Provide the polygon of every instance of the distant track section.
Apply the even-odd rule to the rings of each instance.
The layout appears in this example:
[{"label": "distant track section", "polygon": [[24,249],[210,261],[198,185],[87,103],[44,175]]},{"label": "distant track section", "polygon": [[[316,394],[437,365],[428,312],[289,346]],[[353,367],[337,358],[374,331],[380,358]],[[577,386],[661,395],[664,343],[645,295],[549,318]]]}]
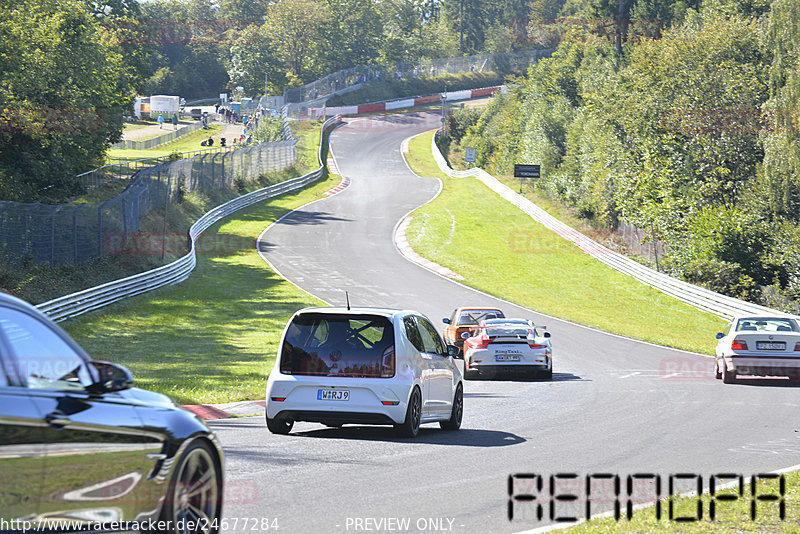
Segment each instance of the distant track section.
[{"label": "distant track section", "polygon": [[457,101],[490,96],[503,90],[502,85],[482,88],[448,92],[391,101],[368,103],[358,105],[316,108],[309,108],[308,113],[313,116],[325,114],[325,116],[348,115],[389,111],[441,102],[444,95],[444,101]]}]

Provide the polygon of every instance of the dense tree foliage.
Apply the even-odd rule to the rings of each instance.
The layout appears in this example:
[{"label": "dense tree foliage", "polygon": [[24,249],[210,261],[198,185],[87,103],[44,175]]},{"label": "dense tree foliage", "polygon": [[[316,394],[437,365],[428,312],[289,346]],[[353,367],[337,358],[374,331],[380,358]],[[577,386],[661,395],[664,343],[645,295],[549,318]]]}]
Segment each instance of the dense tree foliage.
[{"label": "dense tree foliage", "polygon": [[0,198],[20,200],[58,199],[81,190],[74,180],[75,175],[102,163],[107,144],[120,138],[123,107],[128,101],[132,73],[118,45],[119,34],[105,31],[84,3],[74,0],[18,0],[0,10],[0,174]]},{"label": "dense tree foliage", "polygon": [[[459,143],[478,148],[479,163],[499,172],[509,172],[513,163],[541,163],[544,176],[537,187],[576,206],[582,215],[612,228],[622,220],[654,232],[666,245],[667,256],[661,265],[671,272],[729,294],[796,311],[800,294],[800,76],[800,6],[795,0],[758,1],[710,0],[703,3],[639,0],[628,5],[634,25],[637,16],[656,17],[660,22],[659,34],[619,39],[598,33],[597,28],[577,23],[567,30],[555,54],[532,68],[528,76],[476,118]],[[560,9],[611,17],[620,0],[592,0],[586,3],[566,2]],[[540,0],[533,7],[547,12],[549,3]]]}]

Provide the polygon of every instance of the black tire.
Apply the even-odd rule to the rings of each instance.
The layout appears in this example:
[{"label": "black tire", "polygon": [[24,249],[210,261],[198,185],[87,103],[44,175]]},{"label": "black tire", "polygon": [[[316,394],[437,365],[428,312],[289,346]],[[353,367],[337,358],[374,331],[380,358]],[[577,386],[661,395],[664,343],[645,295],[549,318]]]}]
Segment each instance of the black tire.
[{"label": "black tire", "polygon": [[399,425],[394,425],[398,434],[403,437],[413,438],[418,435],[420,426],[422,401],[420,392],[418,388],[414,387],[408,403],[407,411],[404,423]]},{"label": "black tire", "polygon": [[268,417],[266,417],[266,421],[267,427],[271,433],[283,435],[289,434],[293,426],[293,421],[285,419],[271,419]]},{"label": "black tire", "polygon": [[463,415],[463,389],[461,383],[457,387],[454,397],[453,406],[450,419],[446,421],[440,421],[440,427],[445,430],[457,430],[460,428]]},{"label": "black tire", "polygon": [[466,361],[464,361],[464,369],[463,376],[464,380],[470,380],[475,379],[478,375],[478,373],[467,368]]},{"label": "black tire", "polygon": [[[215,456],[208,444],[201,441],[194,441],[179,459],[168,488],[161,514],[161,520],[172,526],[165,532],[191,532],[213,534],[218,532],[221,508],[222,488],[220,468]],[[198,526],[195,530],[176,530],[179,525],[186,525],[191,520]],[[202,513],[207,519],[199,520],[198,511]]]},{"label": "black tire", "polygon": [[725,384],[730,384],[735,383],[737,378],[736,371],[729,371],[726,364],[724,360],[722,362],[722,379]]},{"label": "black tire", "polygon": [[[720,367],[720,360],[716,358],[715,363],[715,379],[722,379],[722,373]],[[722,360],[723,364],[724,366],[724,360]]]}]

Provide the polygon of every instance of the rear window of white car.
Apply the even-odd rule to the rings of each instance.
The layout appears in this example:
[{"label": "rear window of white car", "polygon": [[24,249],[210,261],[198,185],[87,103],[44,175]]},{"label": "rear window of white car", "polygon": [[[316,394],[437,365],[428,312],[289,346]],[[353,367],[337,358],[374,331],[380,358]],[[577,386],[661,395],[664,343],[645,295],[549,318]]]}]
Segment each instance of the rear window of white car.
[{"label": "rear window of white car", "polygon": [[740,319],[737,324],[736,331],[739,332],[753,331],[772,332],[796,332],[800,331],[795,321],[787,318],[750,318],[748,319]]},{"label": "rear window of white car", "polygon": [[337,377],[386,377],[394,374],[394,332],[392,324],[388,318],[380,316],[363,315],[308,313],[296,316],[288,328],[280,356],[280,370],[283,374]]},{"label": "rear window of white car", "polygon": [[503,326],[503,327],[486,328],[487,335],[494,337],[498,336],[523,337],[527,337],[531,332],[530,328],[526,327]]}]

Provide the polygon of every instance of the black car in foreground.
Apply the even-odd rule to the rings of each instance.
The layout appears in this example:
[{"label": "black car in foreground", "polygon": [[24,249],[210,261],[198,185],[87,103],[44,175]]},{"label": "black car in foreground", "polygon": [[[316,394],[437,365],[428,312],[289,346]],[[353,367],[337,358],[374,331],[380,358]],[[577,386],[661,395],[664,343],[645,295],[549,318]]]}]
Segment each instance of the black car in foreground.
[{"label": "black car in foreground", "polygon": [[223,454],[216,437],[199,418],[175,405],[167,396],[132,387],[131,372],[118,364],[92,360],[64,331],[31,305],[0,292],[0,531],[22,531],[46,524],[54,531],[99,530],[135,530],[165,532],[218,532],[223,486]]}]

